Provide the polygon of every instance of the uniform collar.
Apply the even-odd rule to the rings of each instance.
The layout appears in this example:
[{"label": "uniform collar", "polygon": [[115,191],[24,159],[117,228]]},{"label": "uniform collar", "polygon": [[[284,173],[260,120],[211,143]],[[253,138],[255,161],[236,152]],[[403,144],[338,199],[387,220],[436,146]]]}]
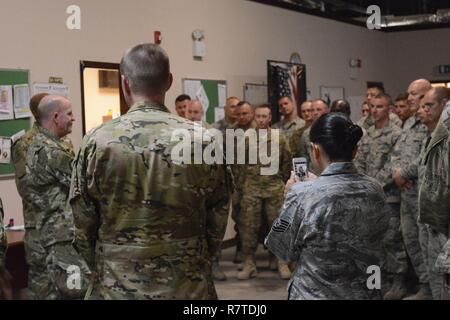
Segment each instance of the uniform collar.
[{"label": "uniform collar", "polygon": [[149,101],[141,101],[143,102],[138,102],[133,105],[129,110],[127,113],[136,112],[134,111],[143,110],[153,110],[165,112],[170,113],[167,107],[161,104],[155,102]]},{"label": "uniform collar", "polygon": [[352,162],[334,162],[329,165],[321,174],[321,176],[328,176],[342,174],[356,174],[357,172],[356,168]]},{"label": "uniform collar", "polygon": [[61,142],[62,140],[62,139],[53,133],[51,132],[47,129],[41,126],[36,126],[38,132],[42,134],[48,138],[56,142]]}]

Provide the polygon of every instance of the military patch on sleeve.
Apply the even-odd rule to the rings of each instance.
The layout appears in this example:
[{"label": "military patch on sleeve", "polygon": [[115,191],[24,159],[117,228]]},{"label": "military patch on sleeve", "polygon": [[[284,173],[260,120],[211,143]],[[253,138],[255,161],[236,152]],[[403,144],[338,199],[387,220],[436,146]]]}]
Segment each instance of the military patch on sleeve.
[{"label": "military patch on sleeve", "polygon": [[278,219],[274,224],[272,227],[272,230],[275,232],[284,232],[290,227],[291,223],[288,221],[280,219]]}]

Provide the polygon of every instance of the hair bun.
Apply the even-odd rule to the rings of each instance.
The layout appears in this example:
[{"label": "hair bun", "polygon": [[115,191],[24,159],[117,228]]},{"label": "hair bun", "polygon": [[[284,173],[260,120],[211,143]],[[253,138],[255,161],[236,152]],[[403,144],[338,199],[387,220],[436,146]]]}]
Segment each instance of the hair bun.
[{"label": "hair bun", "polygon": [[352,123],[347,129],[347,133],[349,138],[354,141],[359,141],[363,134],[363,132],[360,126],[357,125]]}]

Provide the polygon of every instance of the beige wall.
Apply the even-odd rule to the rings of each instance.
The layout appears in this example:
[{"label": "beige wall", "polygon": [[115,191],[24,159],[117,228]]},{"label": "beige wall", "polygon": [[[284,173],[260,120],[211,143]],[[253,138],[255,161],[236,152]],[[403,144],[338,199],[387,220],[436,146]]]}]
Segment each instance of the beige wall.
[{"label": "beige wall", "polygon": [[450,75],[442,77],[437,74],[436,67],[441,64],[450,64],[450,28],[429,31],[425,30],[421,31],[392,33],[387,35],[389,56],[388,63],[388,72],[385,77],[387,85],[395,94],[405,90],[412,80],[420,78],[424,78],[437,81],[450,79]]},{"label": "beige wall", "polygon": [[[228,83],[228,94],[242,97],[242,87],[245,82],[263,81],[266,77],[266,59],[287,61],[293,51],[299,51],[307,68],[307,84],[313,98],[318,96],[320,85],[345,87],[346,96],[358,96],[364,93],[365,83],[369,80],[385,81],[389,86],[397,87],[397,76],[392,70],[401,71],[403,65],[407,69],[415,66],[391,52],[399,50],[393,41],[401,35],[391,35],[358,27],[242,0],[133,0],[127,1],[89,0],[19,0],[13,1],[1,0],[0,25],[9,31],[2,33],[2,49],[0,53],[0,67],[30,69],[31,81],[47,82],[49,76],[61,76],[70,87],[70,97],[75,107],[74,114],[77,119],[72,136],[75,147],[79,146],[82,139],[79,60],[119,62],[124,51],[129,47],[140,42],[152,42],[154,29],[162,32],[162,45],[169,54],[174,77],[174,84],[167,96],[167,104],[171,109],[175,98],[181,91],[181,78],[225,79]],[[12,179],[0,181],[0,194],[7,209],[7,216],[13,215],[21,220],[21,205]],[[191,32],[197,28],[205,30],[206,56],[203,61],[193,61]],[[80,31],[68,31],[65,26],[67,5],[78,4],[82,11],[82,27]],[[361,58],[363,65],[357,80],[350,80],[348,64],[349,58]],[[409,73],[402,76],[402,81],[413,74]]]}]

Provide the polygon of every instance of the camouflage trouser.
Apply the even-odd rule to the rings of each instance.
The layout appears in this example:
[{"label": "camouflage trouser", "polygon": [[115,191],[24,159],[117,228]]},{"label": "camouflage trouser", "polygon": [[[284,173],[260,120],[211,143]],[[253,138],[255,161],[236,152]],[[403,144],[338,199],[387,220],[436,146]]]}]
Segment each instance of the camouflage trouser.
[{"label": "camouflage trouser", "polygon": [[252,193],[247,193],[243,195],[242,204],[241,216],[239,218],[238,226],[242,241],[242,247],[244,255],[253,255],[256,251],[258,244],[258,239],[261,223],[261,214],[266,213],[267,223],[271,226],[276,218],[278,217],[279,209],[281,208],[283,200],[282,194],[265,198]]},{"label": "camouflage trouser", "polygon": [[429,225],[423,225],[422,230],[419,236],[420,244],[422,248],[422,251],[426,268],[427,268],[428,277],[433,299],[434,300],[441,300],[444,282],[443,274],[439,273],[436,268],[435,265],[438,256],[447,240],[445,236],[439,233],[434,231]]},{"label": "camouflage trouser", "polygon": [[83,299],[86,293],[90,280],[90,272],[84,260],[80,257],[71,243],[67,242],[68,243],[59,243],[47,248],[48,254],[46,258],[48,276],[52,286],[46,298],[46,299],[50,300],[65,299],[69,300],[74,299]]},{"label": "camouflage trouser", "polygon": [[417,196],[402,193],[400,212],[402,234],[406,250],[407,253],[412,265],[420,283],[425,284],[429,282],[421,246],[419,242],[419,234],[423,226],[417,223],[418,213],[418,200]]},{"label": "camouflage trouser", "polygon": [[36,229],[27,228],[25,236],[24,245],[26,260],[29,268],[28,275],[28,281],[29,299],[36,300],[41,300],[46,299],[52,286],[47,273],[46,255],[45,249],[40,245],[38,233],[37,233]]},{"label": "camouflage trouser", "polygon": [[400,203],[388,203],[390,217],[388,229],[385,235],[384,241],[384,245],[386,256],[386,264],[384,268],[388,273],[395,274],[406,274],[408,269],[408,262],[405,248],[402,235],[400,223]]},{"label": "camouflage trouser", "polygon": [[236,189],[232,195],[232,219],[233,219],[235,223],[235,227],[234,228],[236,232],[237,248],[237,252],[242,251],[242,242],[238,225],[239,223],[239,218],[241,215],[241,211],[242,199],[243,195],[242,193],[242,189],[240,189],[236,188]]}]

